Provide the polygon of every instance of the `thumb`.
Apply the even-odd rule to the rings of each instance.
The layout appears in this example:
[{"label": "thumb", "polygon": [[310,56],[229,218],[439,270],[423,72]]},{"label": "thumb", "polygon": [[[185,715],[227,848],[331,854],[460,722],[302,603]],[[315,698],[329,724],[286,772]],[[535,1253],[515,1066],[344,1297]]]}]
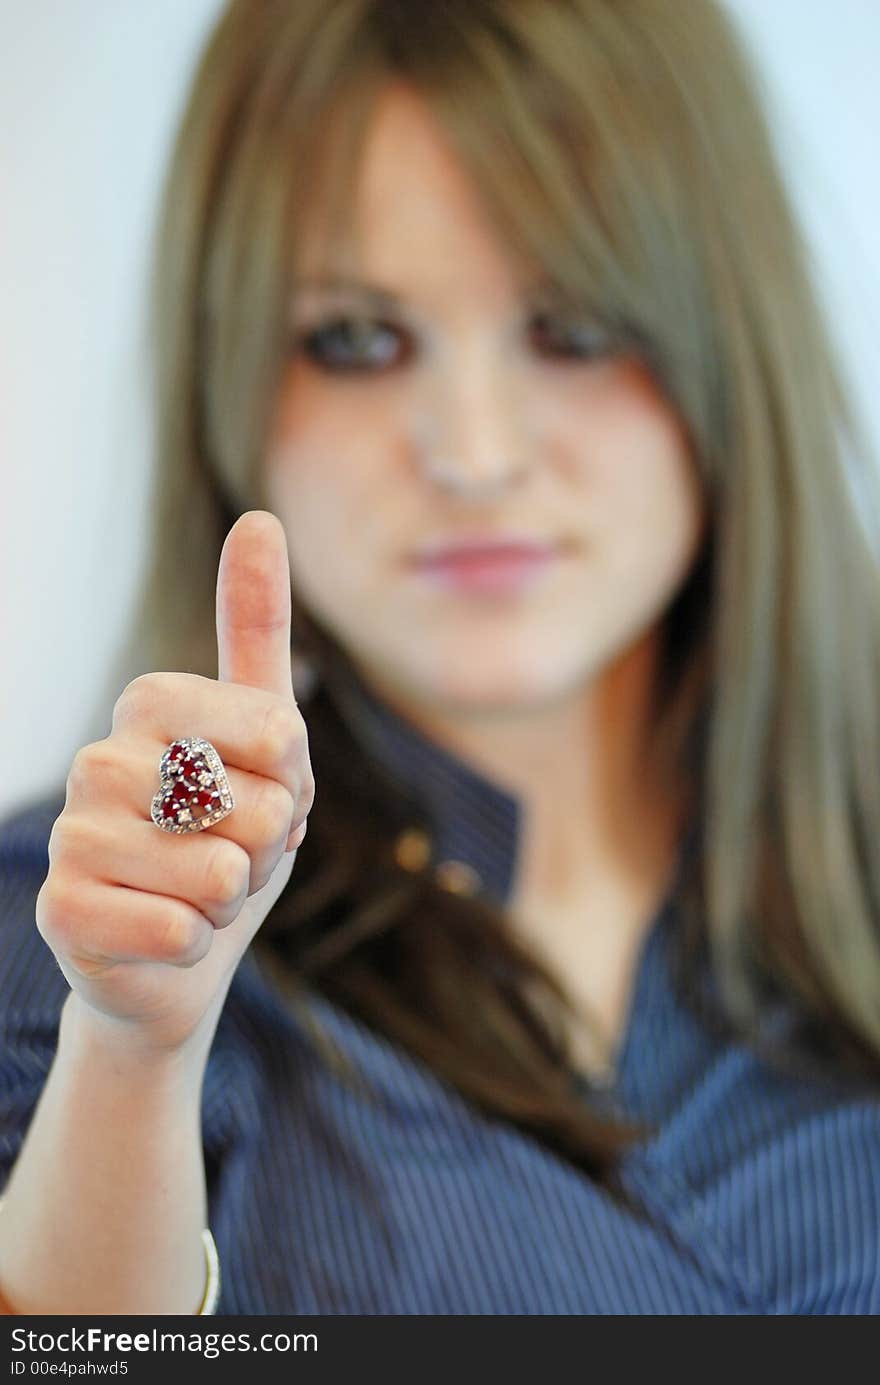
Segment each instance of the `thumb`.
[{"label": "thumb", "polygon": [[226,536],[219,562],[216,593],[216,614],[219,680],[261,688],[295,700],[291,670],[291,606],[289,561],[285,531],[279,519],[267,510],[250,510],[238,518]]}]

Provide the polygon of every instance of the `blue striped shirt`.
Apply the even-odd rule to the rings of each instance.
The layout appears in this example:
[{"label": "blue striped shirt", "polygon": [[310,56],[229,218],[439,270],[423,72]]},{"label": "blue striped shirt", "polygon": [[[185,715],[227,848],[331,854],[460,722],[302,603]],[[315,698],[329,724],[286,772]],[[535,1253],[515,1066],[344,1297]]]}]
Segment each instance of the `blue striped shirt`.
[{"label": "blue striped shirt", "polygon": [[[275,977],[249,951],[236,973],[218,1027],[204,1080],[202,1118],[210,1219],[223,1267],[219,1314],[865,1314],[880,1311],[880,1093],[850,1084],[782,1076],[749,1051],[711,1035],[679,997],[672,981],[670,947],[677,921],[674,885],[653,919],[641,953],[612,1093],[619,1108],[656,1129],[624,1155],[619,1169],[627,1206],[536,1139],[481,1113],[415,1058],[317,994],[310,1007],[323,1028],[366,1077],[369,1091],[347,1082],[330,1067]],[[0,1186],[6,1182],[52,1060],[67,982],[34,925],[34,900],[48,869],[47,838],[65,800],[62,792],[23,805],[0,824]],[[517,800],[372,698],[364,696],[359,731],[402,779],[418,788],[430,811],[434,863],[464,863],[500,901],[509,898],[520,825]]]}]

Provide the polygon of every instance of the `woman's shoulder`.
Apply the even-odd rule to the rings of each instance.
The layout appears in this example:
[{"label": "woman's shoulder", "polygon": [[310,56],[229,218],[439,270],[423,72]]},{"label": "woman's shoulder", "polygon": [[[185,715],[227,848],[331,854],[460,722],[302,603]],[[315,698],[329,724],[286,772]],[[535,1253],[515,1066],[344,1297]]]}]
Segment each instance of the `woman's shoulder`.
[{"label": "woman's shoulder", "polygon": [[675,1108],[668,1111],[653,1139],[635,1152],[627,1168],[627,1182],[649,1206],[682,1236],[713,1243],[749,1298],[777,1314],[880,1312],[880,1084],[844,1073],[814,1072],[777,1064],[742,1043],[719,1046]]}]

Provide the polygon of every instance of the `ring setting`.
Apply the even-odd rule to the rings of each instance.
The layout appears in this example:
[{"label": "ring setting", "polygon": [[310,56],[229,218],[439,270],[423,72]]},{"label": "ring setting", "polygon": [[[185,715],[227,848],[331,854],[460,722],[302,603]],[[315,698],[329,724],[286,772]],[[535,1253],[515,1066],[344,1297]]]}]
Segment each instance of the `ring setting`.
[{"label": "ring setting", "polygon": [[167,747],[160,760],[160,787],[151,802],[151,819],[161,830],[176,834],[205,830],[230,814],[235,806],[225,766],[214,746],[203,737],[180,737]]}]

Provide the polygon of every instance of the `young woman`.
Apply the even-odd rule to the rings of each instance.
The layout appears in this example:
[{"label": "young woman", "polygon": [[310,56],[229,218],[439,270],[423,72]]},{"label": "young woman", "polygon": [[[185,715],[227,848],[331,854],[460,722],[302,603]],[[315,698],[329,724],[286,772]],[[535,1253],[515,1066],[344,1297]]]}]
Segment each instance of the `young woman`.
[{"label": "young woman", "polygon": [[880,618],[874,473],[850,415],[744,55],[729,22],[710,0],[663,6],[646,0],[298,0],[232,0],[199,64],[167,184],[155,287],[158,442],[151,576],[111,690],[112,729],[79,751],[62,792],[7,819],[1,841],[6,1191],[0,1219],[0,1285],[9,1313],[865,1313],[880,1310]]}]

